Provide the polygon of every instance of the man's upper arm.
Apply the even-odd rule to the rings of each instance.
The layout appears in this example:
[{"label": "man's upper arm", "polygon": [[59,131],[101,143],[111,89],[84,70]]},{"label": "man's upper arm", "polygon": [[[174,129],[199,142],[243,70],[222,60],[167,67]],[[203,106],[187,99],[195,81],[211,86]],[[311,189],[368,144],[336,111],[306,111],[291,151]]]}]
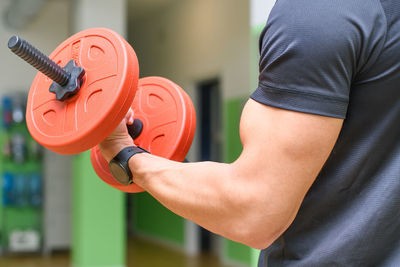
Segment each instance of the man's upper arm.
[{"label": "man's upper arm", "polygon": [[[259,221],[258,228],[254,230],[262,236],[263,231],[270,231],[273,227],[273,237],[269,237],[267,243],[271,242],[281,234],[289,225],[294,218],[306,193],[314,181],[329,155],[336,141],[342,125],[343,119],[315,115],[271,107],[250,99],[245,106],[241,119],[240,132],[243,145],[243,151],[240,157],[233,165],[236,176],[246,178],[244,191],[253,194],[249,197],[254,204],[254,221]],[[255,246],[259,246],[256,240]],[[264,244],[260,247],[268,246]]]},{"label": "man's upper arm", "polygon": [[256,247],[265,247],[282,233],[294,218],[306,193],[322,168],[336,141],[344,119],[348,114],[351,87],[354,81],[363,70],[373,63],[385,39],[385,21],[378,11],[365,8],[356,1],[340,1],[340,5],[328,0],[313,1],[303,0],[294,1],[286,0],[278,0],[271,12],[267,24],[260,37],[260,71],[258,87],[252,95],[243,112],[241,123],[241,136],[244,149],[242,155],[233,165],[234,173],[242,184],[243,192],[252,192],[238,197],[252,203],[248,208],[251,225],[255,228],[253,235],[256,240],[250,242]]}]

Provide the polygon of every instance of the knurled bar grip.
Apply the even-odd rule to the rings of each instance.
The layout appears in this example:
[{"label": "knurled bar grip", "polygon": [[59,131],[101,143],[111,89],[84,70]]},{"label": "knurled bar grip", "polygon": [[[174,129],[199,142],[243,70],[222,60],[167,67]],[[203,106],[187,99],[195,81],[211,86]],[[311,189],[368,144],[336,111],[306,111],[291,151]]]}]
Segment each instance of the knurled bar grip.
[{"label": "knurled bar grip", "polygon": [[71,74],[67,72],[60,66],[25,40],[15,35],[9,39],[8,44],[9,49],[28,63],[37,69],[51,79],[60,85],[64,86],[68,84]]}]

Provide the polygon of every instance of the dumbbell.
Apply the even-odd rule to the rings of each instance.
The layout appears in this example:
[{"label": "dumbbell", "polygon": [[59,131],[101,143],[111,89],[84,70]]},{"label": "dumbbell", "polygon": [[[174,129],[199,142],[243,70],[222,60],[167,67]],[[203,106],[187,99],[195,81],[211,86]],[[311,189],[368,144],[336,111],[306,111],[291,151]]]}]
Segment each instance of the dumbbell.
[{"label": "dumbbell", "polygon": [[9,38],[8,46],[13,52],[39,70],[29,90],[26,114],[26,120],[29,132],[36,141],[51,151],[61,154],[75,154],[91,149],[91,159],[94,170],[103,181],[117,189],[127,192],[140,192],[144,190],[135,184],[125,185],[119,184],[112,176],[108,169],[108,164],[101,154],[97,145],[109,135],[123,119],[130,108],[134,110],[134,125],[127,128],[135,144],[155,155],[177,161],[183,161],[191,145],[194,136],[196,121],[195,111],[191,99],[181,87],[166,78],[158,77],[147,77],[139,79],[139,66],[135,52],[123,37],[111,30],[103,28],[92,28],[73,35],[59,45],[48,57],[24,40],[16,36]]}]

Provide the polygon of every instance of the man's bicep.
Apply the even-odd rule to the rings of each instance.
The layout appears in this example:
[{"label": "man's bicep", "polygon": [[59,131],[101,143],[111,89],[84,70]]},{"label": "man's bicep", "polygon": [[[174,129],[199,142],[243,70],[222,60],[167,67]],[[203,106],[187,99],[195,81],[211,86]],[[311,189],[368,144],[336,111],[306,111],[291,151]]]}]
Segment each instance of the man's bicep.
[{"label": "man's bicep", "polygon": [[296,213],[307,191],[314,181],[329,155],[336,141],[342,125],[343,120],[335,118],[296,112],[272,107],[262,104],[250,99],[245,106],[241,119],[240,132],[243,145],[243,151],[239,159],[235,162],[236,170],[244,176],[249,184],[248,188],[262,198],[257,201],[266,208],[261,212],[267,212],[266,216],[286,213],[291,219]]}]

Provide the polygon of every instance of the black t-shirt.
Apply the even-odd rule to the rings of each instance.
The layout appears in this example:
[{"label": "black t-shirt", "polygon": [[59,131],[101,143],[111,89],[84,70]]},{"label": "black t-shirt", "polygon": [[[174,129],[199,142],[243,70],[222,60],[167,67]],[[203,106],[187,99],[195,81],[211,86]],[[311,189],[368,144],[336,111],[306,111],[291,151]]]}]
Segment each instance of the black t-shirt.
[{"label": "black t-shirt", "polygon": [[250,97],[264,104],[285,109],[345,119],[339,138],[329,158],[307,194],[293,223],[275,243],[263,250],[260,256],[259,266],[400,266],[400,0],[278,0],[270,14],[267,24],[260,37],[260,65],[259,86]]}]

